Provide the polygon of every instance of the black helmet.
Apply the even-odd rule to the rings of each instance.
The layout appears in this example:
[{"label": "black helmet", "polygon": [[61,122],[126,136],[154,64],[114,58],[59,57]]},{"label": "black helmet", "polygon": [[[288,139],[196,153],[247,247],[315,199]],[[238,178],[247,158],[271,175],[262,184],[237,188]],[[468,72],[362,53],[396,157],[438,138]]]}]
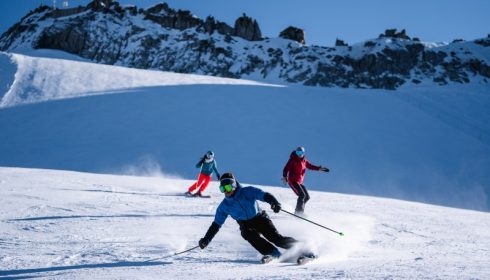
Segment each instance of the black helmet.
[{"label": "black helmet", "polygon": [[230,184],[236,186],[236,180],[233,174],[228,172],[221,175],[220,180],[220,185],[226,185]]}]

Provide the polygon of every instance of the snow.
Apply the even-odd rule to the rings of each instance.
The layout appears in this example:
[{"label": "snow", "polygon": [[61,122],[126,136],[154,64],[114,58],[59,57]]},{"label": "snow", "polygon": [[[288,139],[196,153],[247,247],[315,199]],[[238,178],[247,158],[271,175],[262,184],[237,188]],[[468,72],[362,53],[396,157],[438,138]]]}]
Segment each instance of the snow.
[{"label": "snow", "polygon": [[2,100],[6,92],[9,90],[13,83],[15,79],[15,74],[17,70],[16,64],[12,60],[10,56],[4,55],[1,52],[0,55],[0,100]]},{"label": "snow", "polygon": [[308,189],[389,197],[487,211],[490,207],[490,110],[490,87],[478,84],[442,87],[406,86],[397,91],[321,88],[297,86],[272,86],[249,81],[131,69],[55,58],[54,50],[48,59],[17,54],[5,54],[15,60],[2,60],[16,69],[15,82],[3,100],[4,108],[0,109],[0,166],[44,168],[118,174],[140,169],[161,171],[190,179],[196,176],[194,165],[202,154],[210,149],[215,151],[220,171],[237,170],[247,182],[269,185],[277,185],[290,152],[297,146],[305,146],[308,158],[314,163],[329,167],[333,171],[328,174],[313,172],[307,174],[305,183]]},{"label": "snow", "polygon": [[[490,86],[486,84],[451,85],[443,87],[406,85],[395,91],[281,86],[251,81],[135,69],[89,63],[66,53],[25,49],[20,53],[0,53],[0,230],[0,279],[44,277],[54,279],[318,279],[488,279],[490,275],[490,213],[425,204],[421,202],[486,211],[490,210]],[[307,172],[306,181],[311,197],[305,210],[309,219],[345,233],[342,237],[283,213],[272,214],[267,204],[262,204],[282,234],[296,237],[321,256],[318,261],[299,267],[289,262],[276,262],[266,265],[259,264],[260,256],[240,235],[237,225],[230,217],[208,248],[176,256],[170,255],[195,246],[205,233],[222,198],[215,181],[206,190],[211,199],[191,199],[181,195],[198,174],[193,165],[206,150],[214,149],[220,172],[232,171],[241,182],[258,186],[275,195],[286,210],[293,211],[296,197],[288,187],[279,185],[283,165],[294,147],[306,146],[307,157],[314,163],[330,167],[331,173]],[[420,201],[409,202],[392,198]]]},{"label": "snow", "polygon": [[[104,94],[110,91],[144,87],[199,84],[258,85],[269,85],[263,83],[243,80],[194,75],[188,75],[166,72],[141,70],[115,66],[97,64],[80,61],[66,60],[70,56],[62,54],[63,59],[46,57],[55,52],[41,51],[41,57],[36,57],[20,54],[0,54],[0,57],[10,56],[17,67],[15,75],[15,82],[1,100],[0,107],[6,107],[43,101],[53,100],[100,94]],[[31,51],[31,55],[36,55],[36,51]]]},{"label": "snow", "polygon": [[[54,279],[178,279],[443,279],[487,279],[490,275],[490,214],[486,213],[389,199],[311,191],[311,200],[307,205],[307,214],[309,219],[345,233],[342,237],[281,212],[275,215],[265,203],[260,204],[269,214],[280,233],[304,240],[320,255],[319,260],[300,267],[288,262],[276,262],[265,265],[259,263],[260,256],[240,235],[238,226],[230,217],[209,246],[205,250],[197,249],[175,257],[170,255],[195,246],[213,220],[214,212],[223,196],[213,181],[206,191],[213,197],[209,199],[187,198],[181,195],[192,182],[165,176],[141,177],[84,173],[52,170],[9,168],[0,168],[0,276],[9,279],[39,277]],[[258,186],[276,196],[286,210],[292,210],[295,204],[295,197],[291,190],[277,187]]]}]

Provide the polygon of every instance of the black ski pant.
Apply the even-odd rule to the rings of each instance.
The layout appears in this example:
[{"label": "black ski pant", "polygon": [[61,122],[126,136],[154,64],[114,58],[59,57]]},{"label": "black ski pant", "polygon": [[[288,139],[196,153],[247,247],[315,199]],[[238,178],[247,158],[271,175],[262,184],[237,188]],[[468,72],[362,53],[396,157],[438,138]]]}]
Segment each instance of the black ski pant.
[{"label": "black ski pant", "polygon": [[289,185],[298,197],[295,212],[298,213],[303,213],[304,211],[305,206],[306,202],[310,199],[310,197],[306,188],[303,184],[299,184],[298,182],[289,182]]},{"label": "black ski pant", "polygon": [[297,242],[294,238],[282,236],[277,230],[265,211],[263,211],[250,220],[241,221],[237,221],[240,226],[241,235],[246,240],[259,252],[264,255],[270,255],[277,248],[273,245],[287,249],[292,247]]}]

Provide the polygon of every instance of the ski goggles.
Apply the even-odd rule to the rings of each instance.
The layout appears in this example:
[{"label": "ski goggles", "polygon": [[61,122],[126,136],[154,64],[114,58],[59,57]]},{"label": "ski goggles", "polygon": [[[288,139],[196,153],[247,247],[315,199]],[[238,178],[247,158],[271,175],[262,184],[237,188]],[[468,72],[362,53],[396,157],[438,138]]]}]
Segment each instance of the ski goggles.
[{"label": "ski goggles", "polygon": [[231,192],[233,190],[233,186],[232,184],[228,184],[226,185],[220,185],[220,187],[219,187],[221,192],[223,193],[226,192]]},{"label": "ski goggles", "polygon": [[301,150],[297,150],[295,151],[296,155],[297,155],[301,157],[302,156],[306,153],[305,152]]},{"label": "ski goggles", "polygon": [[219,188],[222,193],[227,192],[231,192],[236,186],[236,182],[235,180],[230,178],[226,178],[226,179],[221,180]]}]

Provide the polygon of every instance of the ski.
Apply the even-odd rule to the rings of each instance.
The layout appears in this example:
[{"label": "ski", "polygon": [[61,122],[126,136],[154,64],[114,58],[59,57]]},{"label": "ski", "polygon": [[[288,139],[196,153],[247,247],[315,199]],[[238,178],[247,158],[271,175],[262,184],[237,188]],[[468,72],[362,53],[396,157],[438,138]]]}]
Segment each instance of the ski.
[{"label": "ski", "polygon": [[211,196],[209,195],[200,195],[199,197],[199,195],[184,193],[184,196],[190,198],[211,198]]},{"label": "ski", "polygon": [[264,255],[261,259],[261,263],[264,264],[266,264],[272,262],[272,261],[277,258],[275,258],[269,255]]},{"label": "ski", "polygon": [[299,265],[303,265],[308,263],[312,261],[317,259],[317,256],[312,254],[307,254],[309,255],[303,255],[299,257],[298,256],[297,263]]}]

